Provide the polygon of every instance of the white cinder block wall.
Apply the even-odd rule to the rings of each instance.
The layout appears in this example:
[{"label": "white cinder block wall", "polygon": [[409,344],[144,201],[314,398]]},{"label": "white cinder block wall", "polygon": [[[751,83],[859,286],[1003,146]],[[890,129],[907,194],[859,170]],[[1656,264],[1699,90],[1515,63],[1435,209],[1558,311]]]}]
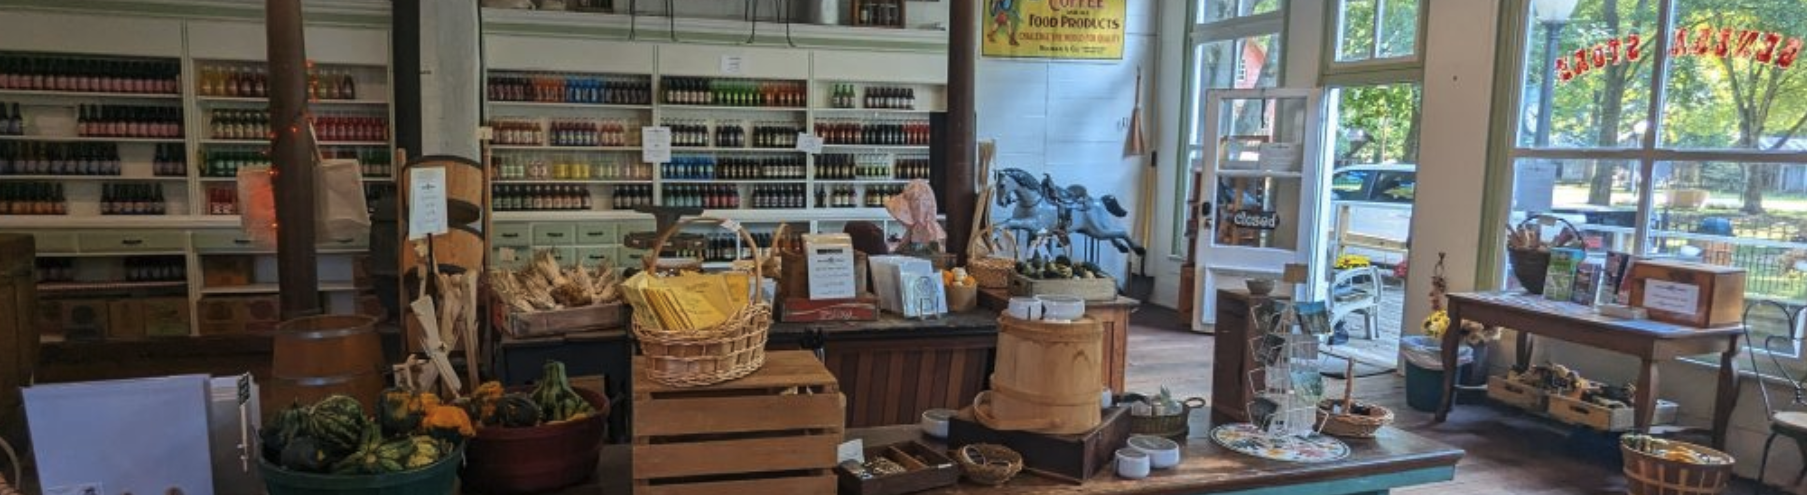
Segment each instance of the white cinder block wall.
[{"label": "white cinder block wall", "polygon": [[[1129,1],[1127,6],[1126,41],[1122,60],[1103,61],[980,58],[977,69],[977,133],[979,140],[996,139],[999,149],[992,169],[1020,168],[1036,175],[1051,174],[1056,184],[1083,184],[1094,198],[1114,194],[1130,215],[1119,220],[1124,228],[1133,232],[1137,216],[1152,213],[1136,211],[1141,176],[1147,165],[1123,156],[1128,119],[1134,107],[1134,88],[1138,65],[1143,70],[1144,130],[1152,150],[1168,123],[1159,113],[1155,92],[1157,77],[1179,77],[1178,67],[1163,73],[1156,72],[1157,9],[1181,7],[1156,5],[1183,2]],[[1125,281],[1127,264],[1133,258],[1100,243],[1098,264]],[[994,218],[1006,218],[1008,211],[994,206]],[[1151,253],[1166,254],[1166,248],[1149,247]],[[1075,236],[1075,247],[1084,246],[1080,236]]]}]

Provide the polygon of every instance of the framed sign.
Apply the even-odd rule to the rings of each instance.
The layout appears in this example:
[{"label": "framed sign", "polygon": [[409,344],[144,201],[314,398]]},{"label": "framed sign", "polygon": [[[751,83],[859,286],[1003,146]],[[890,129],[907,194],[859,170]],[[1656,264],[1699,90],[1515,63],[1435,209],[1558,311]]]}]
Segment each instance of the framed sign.
[{"label": "framed sign", "polygon": [[1122,58],[1125,41],[1126,0],[986,0],[986,9],[981,21],[982,53],[988,57],[1114,60]]}]

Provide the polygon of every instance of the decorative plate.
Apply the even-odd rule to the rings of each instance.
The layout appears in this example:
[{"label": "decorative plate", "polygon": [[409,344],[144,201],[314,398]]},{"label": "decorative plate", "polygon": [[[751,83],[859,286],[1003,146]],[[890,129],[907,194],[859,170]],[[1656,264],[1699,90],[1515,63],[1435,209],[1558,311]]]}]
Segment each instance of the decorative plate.
[{"label": "decorative plate", "polygon": [[1240,453],[1260,458],[1290,462],[1313,463],[1336,461],[1348,456],[1351,450],[1344,442],[1332,437],[1316,434],[1301,438],[1295,437],[1272,437],[1251,423],[1235,423],[1217,426],[1211,430],[1211,439],[1221,446]]}]

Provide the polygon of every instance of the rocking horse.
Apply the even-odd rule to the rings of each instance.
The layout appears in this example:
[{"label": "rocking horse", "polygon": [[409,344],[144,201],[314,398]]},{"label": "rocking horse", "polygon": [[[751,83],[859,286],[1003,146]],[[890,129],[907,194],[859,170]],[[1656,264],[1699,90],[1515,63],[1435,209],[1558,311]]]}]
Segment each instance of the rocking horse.
[{"label": "rocking horse", "polygon": [[1052,235],[1064,241],[1067,233],[1077,233],[1108,242],[1120,252],[1142,255],[1146,252],[1115,219],[1128,215],[1113,195],[1105,195],[1099,198],[1092,198],[1083,186],[1073,185],[1063,188],[1056,186],[1048,175],[1038,181],[1033,175],[1020,169],[1009,168],[996,172],[997,179],[993,181],[998,189],[996,201],[998,207],[1012,207],[1010,218],[997,223],[995,227],[1025,232],[1028,238],[1038,235]]}]

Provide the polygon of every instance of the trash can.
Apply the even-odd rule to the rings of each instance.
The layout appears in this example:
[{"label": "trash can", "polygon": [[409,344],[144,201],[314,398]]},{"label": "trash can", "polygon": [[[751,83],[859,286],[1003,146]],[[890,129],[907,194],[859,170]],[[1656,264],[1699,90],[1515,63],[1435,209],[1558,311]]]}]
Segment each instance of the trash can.
[{"label": "trash can", "polygon": [[[1406,364],[1406,383],[1407,405],[1413,409],[1428,412],[1435,411],[1441,402],[1444,374],[1441,351],[1441,341],[1427,336],[1406,336],[1400,340],[1400,354]],[[1463,373],[1473,360],[1472,348],[1463,345],[1458,351],[1458,373]]]}]

